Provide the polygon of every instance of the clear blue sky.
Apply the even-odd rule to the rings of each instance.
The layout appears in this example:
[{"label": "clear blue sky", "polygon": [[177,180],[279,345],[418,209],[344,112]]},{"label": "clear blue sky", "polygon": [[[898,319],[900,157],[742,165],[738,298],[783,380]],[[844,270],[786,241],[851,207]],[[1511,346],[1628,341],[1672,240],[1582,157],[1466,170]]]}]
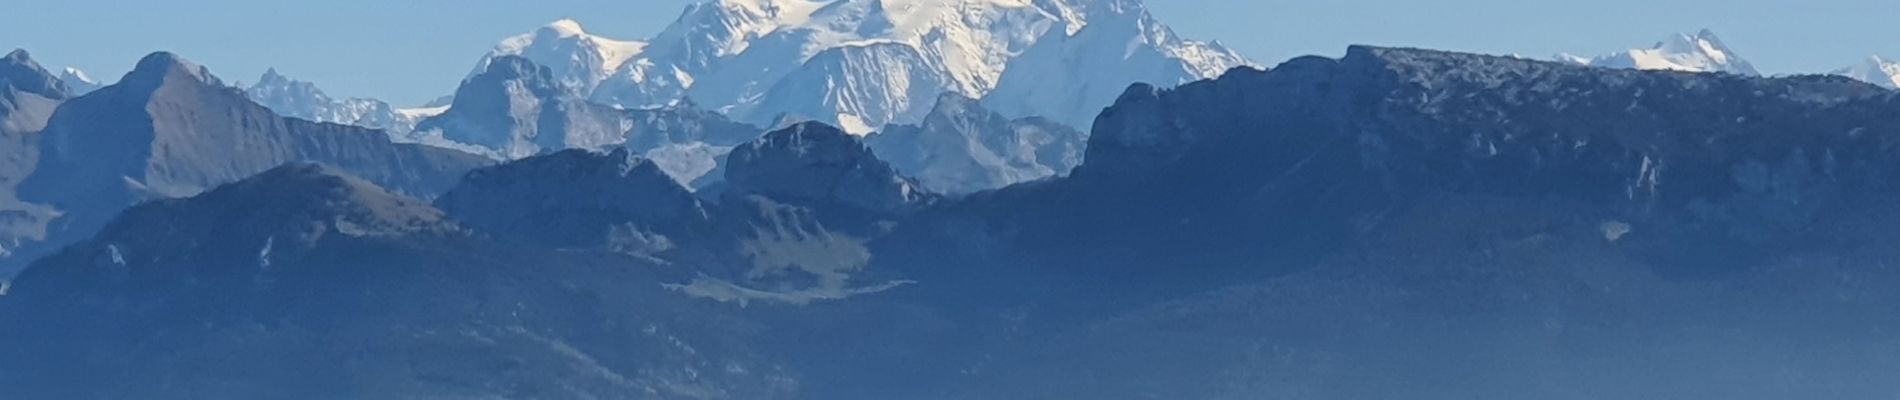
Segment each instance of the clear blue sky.
[{"label": "clear blue sky", "polygon": [[[591,32],[611,37],[645,38],[659,31],[692,0],[314,0],[7,0],[0,10],[0,48],[25,47],[49,67],[76,66],[102,78],[115,79],[151,50],[170,50],[205,65],[228,81],[251,81],[273,65],[289,76],[316,82],[333,95],[377,97],[412,105],[449,92],[483,52],[504,37],[526,32],[561,16],[580,19]],[[1340,55],[1347,44],[1397,45],[1543,57],[1562,51],[1591,55],[1651,44],[1671,33],[1713,28],[1744,56],[1768,73],[1823,72],[1859,61],[1869,55],[1900,56],[1900,0],[1430,0],[1148,0],[1160,18],[1188,37],[1219,40],[1268,66],[1302,54]]]}]

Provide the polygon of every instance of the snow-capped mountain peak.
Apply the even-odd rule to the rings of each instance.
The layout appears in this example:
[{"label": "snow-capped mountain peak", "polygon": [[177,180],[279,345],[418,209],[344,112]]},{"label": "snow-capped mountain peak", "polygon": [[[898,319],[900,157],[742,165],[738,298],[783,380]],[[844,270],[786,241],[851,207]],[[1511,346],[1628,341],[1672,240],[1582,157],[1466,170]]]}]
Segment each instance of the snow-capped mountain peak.
[{"label": "snow-capped mountain peak", "polygon": [[[497,56],[515,55],[552,69],[556,79],[592,101],[625,109],[665,107],[687,98],[741,121],[761,125],[789,119],[809,119],[847,127],[851,133],[864,134],[894,123],[916,123],[943,92],[971,98],[985,98],[1004,84],[1006,72],[1039,43],[1055,37],[1069,45],[1055,45],[1039,58],[1057,60],[1085,45],[1092,54],[1111,54],[1107,64],[1072,65],[1105,71],[1100,78],[1050,91],[1052,97],[1093,95],[1068,89],[1100,84],[1113,87],[1086,106],[1057,106],[1062,110],[1100,108],[1121,88],[1141,80],[1165,86],[1214,76],[1246,61],[1220,45],[1183,40],[1148,14],[1140,0],[703,0],[687,6],[678,19],[649,41],[626,41],[593,37],[572,20],[557,21],[532,33],[507,39],[478,64],[478,72]],[[998,111],[1017,116],[1040,115],[1047,110],[999,107]],[[1088,34],[1086,28],[1099,25],[1112,34]],[[1081,35],[1101,37],[1094,40],[1068,40]]]},{"label": "snow-capped mountain peak", "polygon": [[[756,122],[764,122],[785,111],[755,104],[772,96],[780,81],[800,74],[791,80],[832,80],[926,92],[907,97],[930,99],[947,90],[974,97],[993,89],[1008,61],[1061,19],[1044,5],[1061,0],[969,0],[958,2],[907,0],[725,0],[695,4],[653,42],[651,63],[629,63],[596,98],[630,108],[665,104],[684,94]],[[883,85],[888,78],[872,73],[846,77],[850,71],[809,69],[801,72],[799,67],[838,49],[868,49],[893,44],[911,48],[923,58],[906,69],[878,68],[888,71],[914,71],[943,66],[929,82],[946,82],[946,87],[903,88],[902,83]],[[855,115],[875,127],[890,122],[873,115]],[[776,94],[779,98],[809,97],[810,93]],[[917,116],[924,111],[904,109],[895,114]],[[889,53],[896,49],[885,48],[875,51]],[[827,77],[802,76],[817,73]]]},{"label": "snow-capped mountain peak", "polygon": [[504,56],[519,56],[551,69],[559,82],[585,92],[590,91],[609,75],[631,60],[643,54],[648,44],[644,42],[609,39],[589,34],[577,20],[562,19],[550,23],[532,32],[505,39],[480,61],[470,77],[487,70],[487,66],[494,58]]},{"label": "snow-capped mountain peak", "polygon": [[75,96],[85,94],[98,89],[104,85],[97,81],[82,70],[72,67],[67,67],[61,72],[60,79]]},{"label": "snow-capped mountain peak", "polygon": [[1835,74],[1845,76],[1887,88],[1900,88],[1900,61],[1887,60],[1877,56],[1872,56],[1857,65],[1836,71]]},{"label": "snow-capped mountain peak", "polygon": [[571,37],[585,35],[586,32],[578,21],[564,18],[553,22],[544,27],[543,29],[563,37]]},{"label": "snow-capped mountain peak", "polygon": [[1750,63],[1742,58],[1710,30],[1705,29],[1693,34],[1678,34],[1647,49],[1637,49],[1591,58],[1562,54],[1556,57],[1561,61],[1600,67],[1693,72],[1723,72],[1743,75],[1760,76],[1760,72]]},{"label": "snow-capped mountain peak", "polygon": [[1218,43],[1192,41],[1183,38],[1153,16],[1138,0],[1099,0],[1081,7],[1087,25],[1070,32],[1051,30],[1011,62],[997,89],[982,98],[988,107],[1011,117],[1042,116],[1087,131],[1097,115],[1131,84],[1142,83],[1165,87],[1219,76],[1232,68],[1253,65],[1249,60]]}]

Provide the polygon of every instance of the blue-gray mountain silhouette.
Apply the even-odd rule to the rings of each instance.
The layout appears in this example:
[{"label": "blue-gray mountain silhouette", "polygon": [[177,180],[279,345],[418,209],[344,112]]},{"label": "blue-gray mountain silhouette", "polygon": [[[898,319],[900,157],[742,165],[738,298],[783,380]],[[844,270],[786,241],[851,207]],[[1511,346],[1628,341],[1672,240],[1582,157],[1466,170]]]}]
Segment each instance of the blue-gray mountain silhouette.
[{"label": "blue-gray mountain silhouette", "polygon": [[[98,235],[33,265],[0,300],[0,332],[0,355],[0,387],[53,398],[605,397],[793,399],[1294,398],[1879,398],[1900,389],[1895,352],[1900,254],[1886,239],[1900,236],[1891,145],[1900,140],[1900,94],[1841,78],[1743,76],[1613,70],[1430,50],[1353,47],[1340,59],[1301,57],[1267,71],[1246,69],[1167,91],[1136,84],[1097,119],[1083,164],[1071,176],[945,199],[922,189],[841,129],[808,122],[774,132],[733,149],[719,194],[689,193],[631,152],[563,151],[472,173],[436,208],[324,167],[290,166],[189,198],[154,202],[127,211]],[[666,237],[687,251],[624,251],[618,231]]]}]

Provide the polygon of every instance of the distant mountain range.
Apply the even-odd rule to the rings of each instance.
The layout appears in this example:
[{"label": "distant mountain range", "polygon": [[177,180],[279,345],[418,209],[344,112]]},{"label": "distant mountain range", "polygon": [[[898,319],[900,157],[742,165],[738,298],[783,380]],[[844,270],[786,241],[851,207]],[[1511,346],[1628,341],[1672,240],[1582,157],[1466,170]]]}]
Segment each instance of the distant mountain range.
[{"label": "distant mountain range", "polygon": [[[1762,74],[1748,61],[1710,30],[1705,29],[1694,34],[1678,34],[1649,48],[1634,49],[1596,57],[1585,57],[1559,53],[1555,58],[1560,61],[1600,67],[1693,72],[1721,72],[1745,75],[1758,76]],[[1828,72],[1829,74],[1845,76],[1891,89],[1900,87],[1900,62],[1889,61],[1878,56],[1873,56],[1859,64]]]},{"label": "distant mountain range", "polygon": [[8,115],[21,121],[13,145],[0,146],[8,160],[21,161],[15,171],[29,173],[7,183],[27,205],[17,211],[0,241],[7,244],[8,256],[4,264],[8,270],[92,234],[121,210],[145,201],[190,196],[292,161],[325,162],[400,192],[420,197],[432,197],[468,170],[493,161],[450,149],[393,142],[386,132],[366,128],[283,117],[252,101],[246,92],[226,85],[206,68],[169,53],[156,53],[140,60],[136,68],[115,83],[74,98],[61,79],[39,68],[21,52],[14,52],[6,82],[22,101],[8,107]]},{"label": "distant mountain range", "polygon": [[407,108],[396,108],[383,101],[365,98],[334,99],[330,97],[312,83],[295,80],[280,74],[274,69],[269,69],[244,92],[253,100],[282,116],[320,122],[343,124],[384,130],[394,137],[400,138],[407,137],[421,119],[437,115],[446,111],[446,106]]},{"label": "distant mountain range", "polygon": [[1560,60],[1601,67],[1694,72],[1721,72],[1757,76],[1761,74],[1753,65],[1739,55],[1712,32],[1706,29],[1694,34],[1679,34],[1646,49],[1635,49],[1592,58],[1573,56],[1565,54],[1557,56]]},{"label": "distant mountain range", "polygon": [[[1247,61],[1218,46],[1180,39],[1135,1],[993,3],[960,9],[908,6],[894,12],[886,2],[711,2],[693,6],[656,41],[623,41],[588,34],[576,20],[561,20],[530,33],[506,39],[478,62],[460,91],[471,91],[463,107],[489,104],[489,110],[449,113],[452,103],[400,109],[372,99],[332,99],[312,85],[269,72],[247,91],[254,99],[286,116],[384,129],[402,141],[456,148],[503,160],[567,149],[621,146],[662,161],[670,173],[703,186],[714,184],[724,151],[764,130],[737,126],[781,126],[806,119],[834,123],[860,136],[890,130],[871,143],[881,152],[910,151],[892,161],[927,185],[946,193],[968,193],[1064,174],[1080,159],[1034,161],[1034,154],[1065,146],[1075,154],[1097,114],[1127,83],[1146,82],[1163,86],[1210,77]],[[1603,67],[1760,75],[1758,70],[1712,31],[1676,35],[1652,47],[1593,57],[1558,55],[1560,61]],[[1063,132],[1059,125],[1080,128],[1081,135],[1059,134],[1034,145],[1000,146],[1021,134],[1022,124],[960,124],[952,129],[939,117],[933,134],[918,136],[914,127],[927,127],[942,98],[979,99],[978,104],[960,102],[954,107],[1014,119],[1034,118],[1044,121],[1041,131]],[[689,135],[644,141],[628,130],[642,119],[640,110],[690,110],[697,122],[674,121],[733,132],[710,142]],[[858,24],[879,25],[874,19],[823,20],[844,15],[901,16],[919,26],[872,31],[879,35],[911,39],[840,40],[838,30]],[[1891,88],[1900,77],[1900,64],[1877,58],[1832,73]],[[950,70],[942,57],[978,50],[996,53],[995,46],[1021,48],[991,63]],[[945,151],[952,135],[985,144],[937,156],[897,148],[925,146]],[[969,22],[931,19],[937,13],[964,13],[978,20],[996,20],[987,31],[966,26]],[[972,35],[956,39],[904,36],[915,30],[948,30]],[[520,71],[504,81],[483,77],[498,61]],[[731,99],[734,91],[752,93],[742,101],[707,102],[703,99]],[[749,74],[721,75],[726,68],[757,70]],[[789,63],[794,66],[760,67],[757,63]],[[735,83],[701,78],[744,79],[753,81]],[[538,88],[517,93],[498,85],[509,87]],[[416,132],[415,126],[428,119],[438,119]],[[804,50],[773,50],[786,45]]]},{"label": "distant mountain range", "polygon": [[[57,77],[15,56],[1,88],[58,103],[40,134],[41,161],[21,187],[22,198],[59,207],[66,242],[0,287],[0,327],[0,357],[0,386],[22,398],[520,398],[811,399],[1649,398],[1879,398],[1900,389],[1896,339],[1900,252],[1887,240],[1900,236],[1900,159],[1889,147],[1900,138],[1900,93],[1838,76],[1768,77],[1623,69],[1428,50],[1353,46],[1342,58],[1300,57],[1267,70],[1243,68],[1179,87],[1131,84],[1099,115],[1073,172],[1055,171],[1073,160],[1066,133],[980,109],[978,99],[945,96],[921,124],[863,138],[822,122],[795,122],[732,144],[712,184],[696,189],[623,143],[604,149],[552,149],[504,162],[448,149],[393,141],[375,130],[279,117],[175,54],[155,53],[115,84],[72,99]],[[640,111],[570,105],[551,68],[500,56],[455,97],[472,119],[499,109],[506,139],[540,139],[546,125]],[[947,196],[906,171],[946,171],[947,187],[1049,174],[995,190]],[[986,125],[1014,129],[999,142],[968,135]],[[1008,157],[970,157],[1026,144],[1041,150]],[[642,132],[625,141],[667,143],[670,133]],[[1004,166],[1015,174],[969,174],[972,165]]]},{"label": "distant mountain range", "polygon": [[174,53],[155,52],[109,83],[75,69],[49,71],[23,49],[0,56],[0,397],[30,399],[954,399],[1876,399],[1900,392],[1900,245],[1900,64],[1876,57],[1831,74],[1766,76],[1709,30],[1603,56],[1536,59],[1353,45],[1339,58],[1305,56],[1263,69],[1218,44],[1181,39],[1134,0],[720,0],[697,2],[661,34],[639,41],[599,38],[569,19],[505,40],[481,58],[452,95],[413,109],[364,98],[336,98],[273,69],[243,88]]}]

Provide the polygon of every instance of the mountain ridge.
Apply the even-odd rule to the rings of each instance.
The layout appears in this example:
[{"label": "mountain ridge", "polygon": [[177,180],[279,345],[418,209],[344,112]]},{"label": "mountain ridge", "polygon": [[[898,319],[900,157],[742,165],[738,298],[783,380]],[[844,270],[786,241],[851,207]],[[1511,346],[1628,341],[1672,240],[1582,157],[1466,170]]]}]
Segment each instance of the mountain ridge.
[{"label": "mountain ridge", "polygon": [[[50,206],[62,212],[61,229],[33,247],[42,252],[92,233],[122,209],[148,199],[188,196],[293,161],[323,162],[388,185],[392,190],[427,198],[447,189],[462,172],[491,161],[454,150],[393,143],[384,131],[282,117],[254,102],[240,89],[226,86],[205,68],[171,53],[161,52],[144,57],[120,82],[60,104],[41,136],[39,167],[20,184],[21,199]],[[8,262],[27,262],[17,255]]]}]

